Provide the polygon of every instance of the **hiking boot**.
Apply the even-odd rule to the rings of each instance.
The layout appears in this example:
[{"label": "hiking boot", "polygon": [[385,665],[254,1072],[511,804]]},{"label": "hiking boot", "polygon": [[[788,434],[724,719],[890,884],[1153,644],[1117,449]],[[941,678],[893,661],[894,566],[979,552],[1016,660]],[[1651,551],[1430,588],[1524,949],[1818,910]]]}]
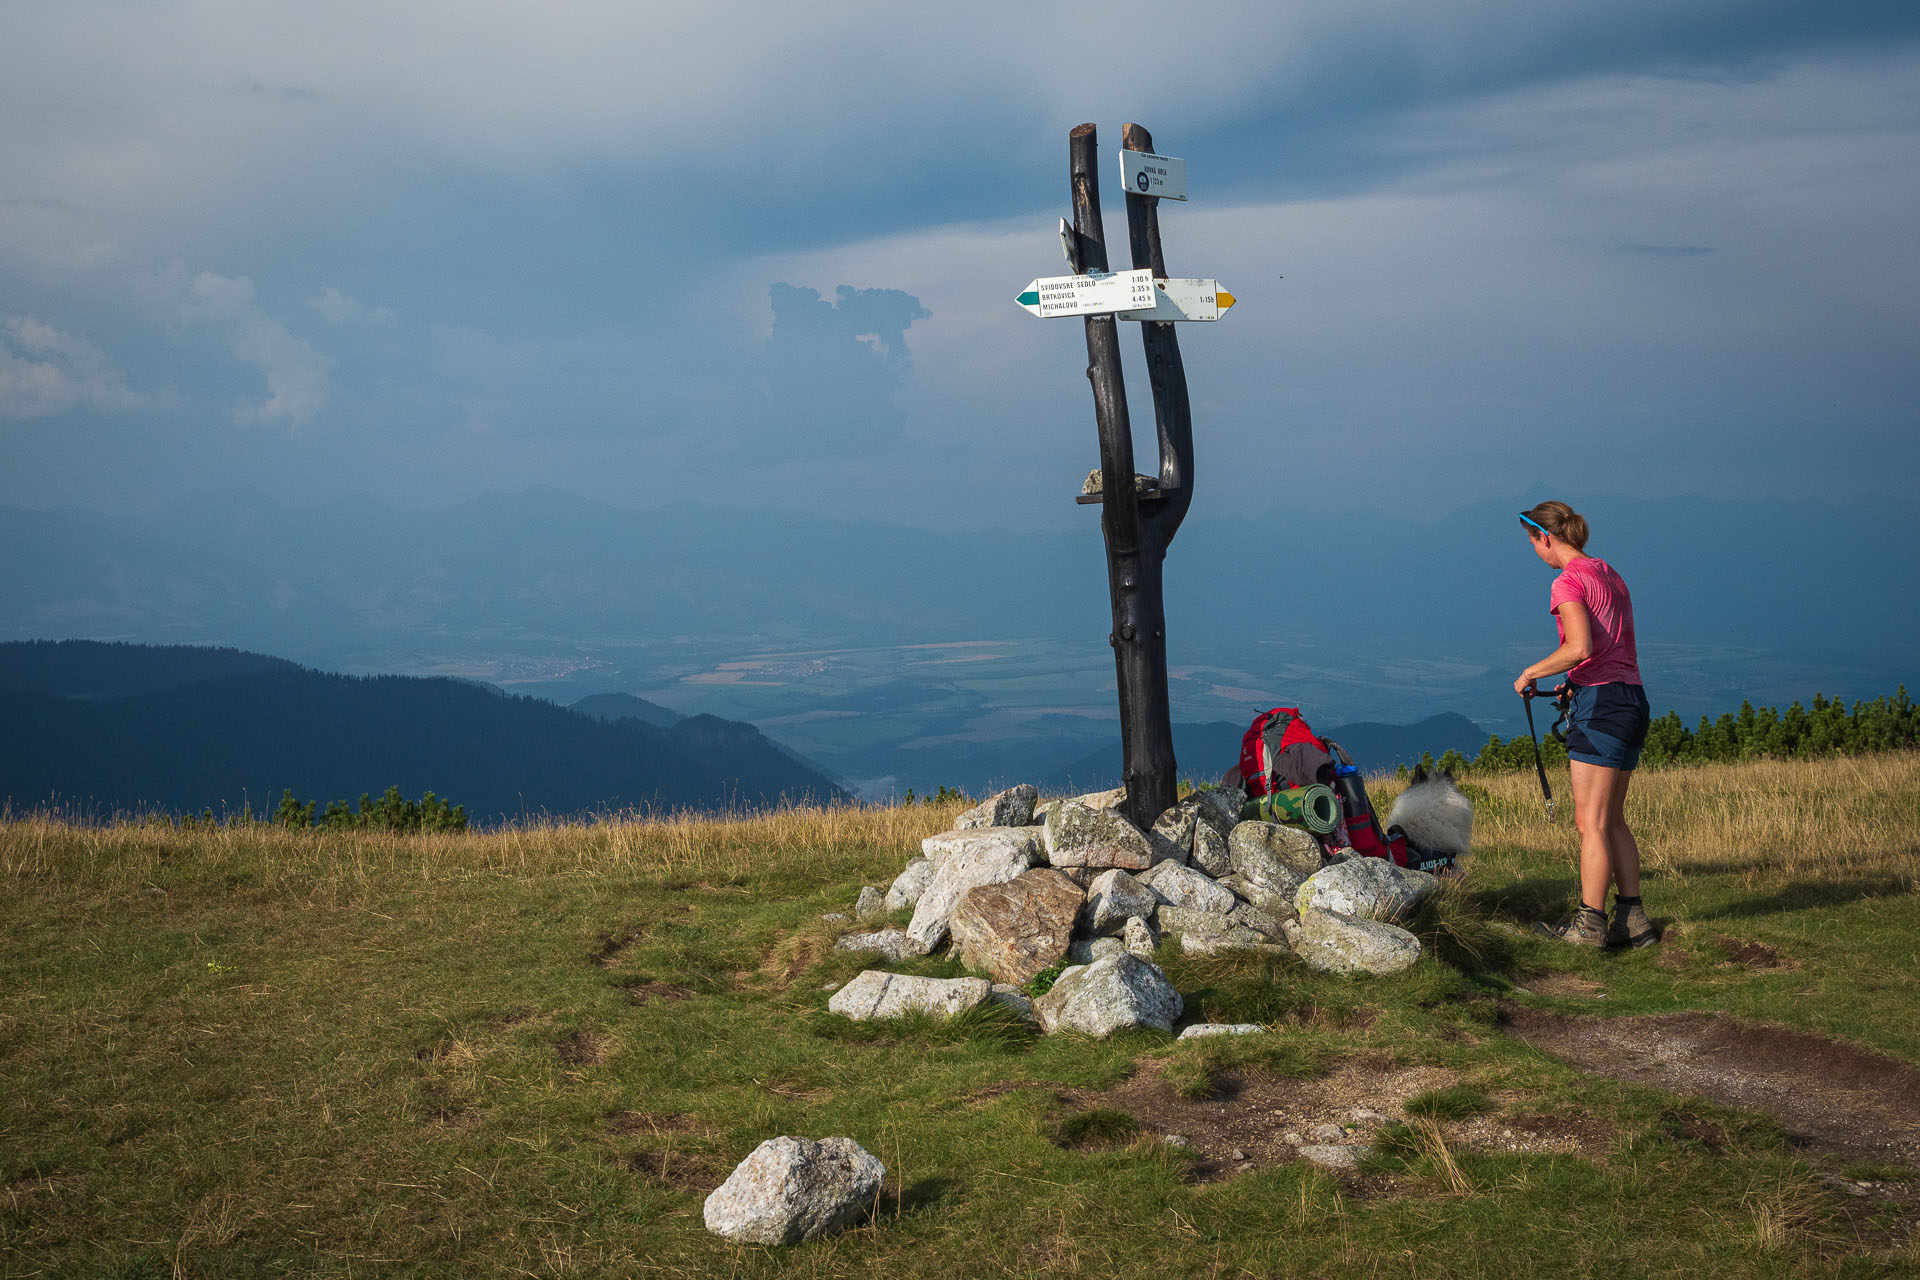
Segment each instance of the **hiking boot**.
[{"label": "hiking boot", "polygon": [[1577,946],[1601,948],[1606,944],[1607,924],[1604,913],[1582,906],[1563,919],[1559,925],[1551,927],[1537,921],[1533,927],[1536,932]]},{"label": "hiking boot", "polygon": [[1606,945],[1610,948],[1642,948],[1659,943],[1659,934],[1639,902],[1623,905],[1616,902],[1612,918],[1606,933]]}]

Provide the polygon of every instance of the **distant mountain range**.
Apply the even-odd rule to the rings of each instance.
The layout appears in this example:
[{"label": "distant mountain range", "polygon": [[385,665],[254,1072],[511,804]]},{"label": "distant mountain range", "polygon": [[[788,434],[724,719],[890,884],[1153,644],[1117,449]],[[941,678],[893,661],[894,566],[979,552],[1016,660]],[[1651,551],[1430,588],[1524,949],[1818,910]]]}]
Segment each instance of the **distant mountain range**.
[{"label": "distant mountain range", "polygon": [[285,787],[302,800],[349,800],[396,785],[411,799],[428,790],[464,807],[476,822],[614,810],[725,810],[760,807],[785,799],[845,800],[847,791],[747,725],[700,714],[660,726],[633,715],[610,720],[466,681],[440,678],[340,676],[240,650],[67,641],[0,643],[0,798],[17,810],[46,805],[93,815],[132,811],[270,810]]},{"label": "distant mountain range", "polygon": [[[397,510],[360,496],[297,507],[257,493],[186,494],[149,513],[0,508],[0,639],[70,638],[240,646],[324,670],[480,678],[564,705],[615,691],[658,709],[583,707],[583,713],[665,727],[694,712],[757,725],[818,767],[860,782],[866,794],[1047,777],[1117,741],[1106,571],[1096,511],[1069,529],[940,531],[846,519],[764,509],[617,509],[544,488],[476,498],[442,510]],[[1552,646],[1548,570],[1531,556],[1514,512],[1542,496],[1568,496],[1593,522],[1593,549],[1619,568],[1634,592],[1643,671],[1655,713],[1716,714],[1746,699],[1783,706],[1819,692],[1852,700],[1920,683],[1911,637],[1920,626],[1920,599],[1886,569],[1920,558],[1920,504],[1623,497],[1531,487],[1502,500],[1387,516],[1292,509],[1222,512],[1209,507],[1205,482],[1165,565],[1170,692],[1178,724],[1242,723],[1265,705],[1299,704],[1315,722],[1405,725],[1456,712],[1508,735],[1524,730],[1512,676]],[[1210,749],[1178,752],[1183,767],[1215,758]]]}]

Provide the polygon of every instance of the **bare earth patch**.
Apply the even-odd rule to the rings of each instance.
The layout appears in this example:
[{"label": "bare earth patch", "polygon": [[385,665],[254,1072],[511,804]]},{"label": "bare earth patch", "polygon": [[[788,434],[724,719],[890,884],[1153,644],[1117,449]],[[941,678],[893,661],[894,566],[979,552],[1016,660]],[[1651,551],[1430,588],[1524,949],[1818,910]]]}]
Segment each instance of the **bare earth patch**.
[{"label": "bare earth patch", "polygon": [[[1175,1134],[1194,1158],[1188,1176],[1195,1182],[1211,1182],[1243,1172],[1298,1161],[1300,1145],[1351,1145],[1365,1151],[1382,1125],[1405,1121],[1407,1099],[1455,1084],[1459,1075],[1450,1069],[1428,1066],[1384,1069],[1371,1059],[1349,1060],[1323,1076],[1306,1080],[1273,1076],[1254,1070],[1223,1071],[1215,1078],[1213,1095],[1202,1099],[1183,1098],[1155,1071],[1142,1072],[1106,1092],[1061,1091],[1059,1102],[1075,1110],[1112,1109],[1135,1117],[1143,1136],[1164,1140]],[[1441,1126],[1450,1143],[1538,1153],[1590,1151],[1610,1141],[1610,1131],[1587,1117],[1530,1116],[1515,1120],[1478,1117]],[[1324,1125],[1341,1129],[1338,1139]]]},{"label": "bare earth patch", "polygon": [[1510,1004],[1502,1007],[1506,1032],[1589,1073],[1770,1113],[1797,1142],[1848,1162],[1920,1166],[1920,1071],[1897,1059],[1802,1031],[1742,1022],[1721,1014],[1691,1013],[1613,1018],[1558,1015]]},{"label": "bare earth patch", "polygon": [[1531,994],[1555,998],[1604,998],[1606,990],[1604,984],[1592,979],[1570,973],[1551,973],[1527,980],[1524,990]]},{"label": "bare earth patch", "polygon": [[688,999],[694,993],[688,988],[678,984],[649,979],[643,979],[621,984],[632,1004],[641,1005],[655,999],[678,1001]]}]

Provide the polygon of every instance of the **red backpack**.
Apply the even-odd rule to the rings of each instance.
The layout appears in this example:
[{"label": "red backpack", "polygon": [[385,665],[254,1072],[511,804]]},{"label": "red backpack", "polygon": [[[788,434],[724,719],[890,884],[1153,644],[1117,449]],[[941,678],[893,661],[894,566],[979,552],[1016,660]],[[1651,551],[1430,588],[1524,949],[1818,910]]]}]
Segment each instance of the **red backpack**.
[{"label": "red backpack", "polygon": [[1336,832],[1321,839],[1323,843],[1347,844],[1363,856],[1388,858],[1400,866],[1408,866],[1408,851],[1404,837],[1388,837],[1375,813],[1357,767],[1341,745],[1315,736],[1296,708],[1273,708],[1257,716],[1243,737],[1240,770],[1248,798],[1256,800],[1282,789],[1320,784],[1330,786],[1340,801],[1342,820]]}]

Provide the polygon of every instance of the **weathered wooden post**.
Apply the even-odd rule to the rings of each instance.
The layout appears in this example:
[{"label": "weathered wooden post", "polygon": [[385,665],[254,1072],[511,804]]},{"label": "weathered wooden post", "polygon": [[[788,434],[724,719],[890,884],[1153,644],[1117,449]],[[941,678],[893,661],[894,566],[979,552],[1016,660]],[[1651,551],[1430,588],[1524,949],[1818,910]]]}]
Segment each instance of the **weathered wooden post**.
[{"label": "weathered wooden post", "polygon": [[[1167,279],[1156,216],[1161,193],[1185,199],[1184,164],[1152,153],[1152,136],[1137,124],[1124,126],[1124,151],[1136,154],[1126,197],[1133,272],[1110,272],[1099,197],[1096,126],[1089,122],[1070,133],[1070,182],[1074,221],[1063,233],[1073,277],[1034,280],[1018,300],[1038,315],[1083,315],[1100,448],[1102,491],[1080,500],[1100,503],[1108,566],[1123,755],[1127,818],[1144,830],[1174,803],[1177,778],[1170,719],[1163,579],[1164,556],[1191,503],[1194,459],[1189,399],[1173,321],[1215,320],[1234,300],[1209,280]],[[1135,478],[1130,421],[1119,354],[1118,319],[1140,321],[1155,411],[1159,459],[1158,476]]]}]

